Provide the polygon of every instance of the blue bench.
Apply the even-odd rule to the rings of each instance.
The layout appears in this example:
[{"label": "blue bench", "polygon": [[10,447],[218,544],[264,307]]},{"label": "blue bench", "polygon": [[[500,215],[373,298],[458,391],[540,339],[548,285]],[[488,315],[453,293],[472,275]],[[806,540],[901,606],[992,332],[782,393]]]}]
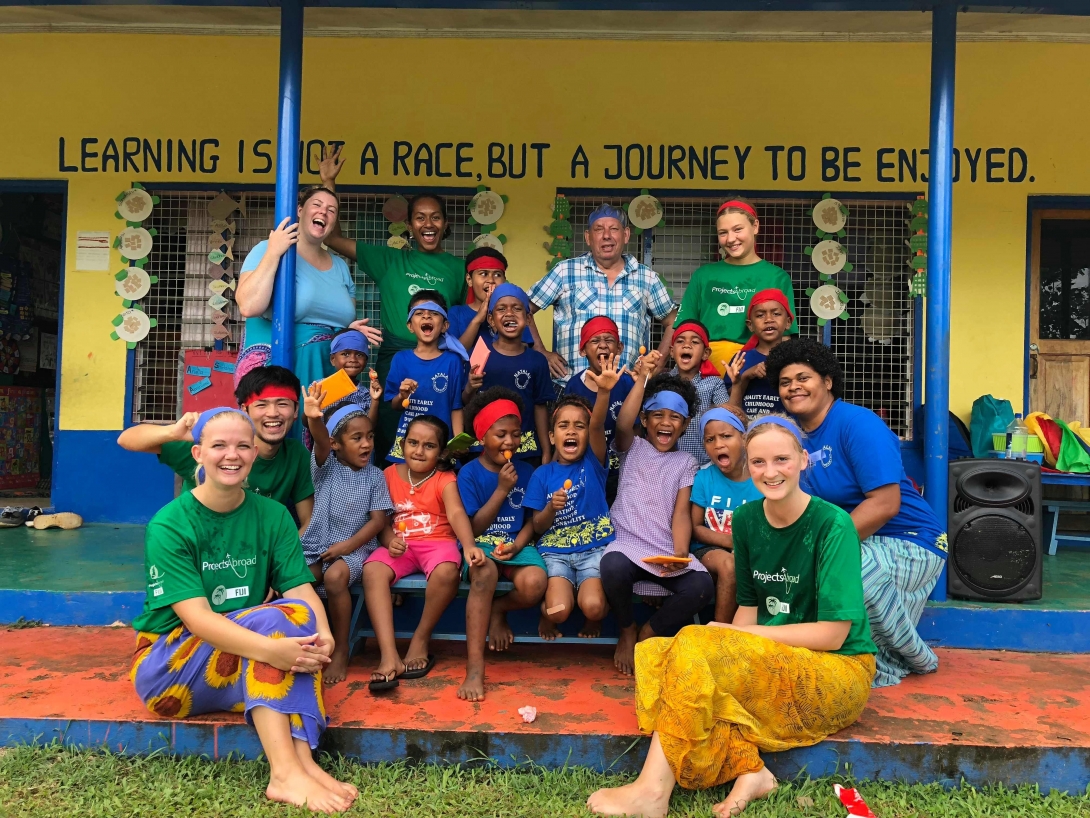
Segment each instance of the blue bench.
[{"label": "blue bench", "polygon": [[[1046,553],[1051,556],[1056,556],[1060,541],[1082,544],[1090,543],[1090,534],[1071,534],[1059,532],[1058,525],[1060,514],[1062,510],[1090,512],[1090,501],[1078,500],[1063,500],[1043,499],[1044,510],[1042,530]],[[1041,477],[1042,485],[1090,487],[1090,475],[1042,472]]]}]

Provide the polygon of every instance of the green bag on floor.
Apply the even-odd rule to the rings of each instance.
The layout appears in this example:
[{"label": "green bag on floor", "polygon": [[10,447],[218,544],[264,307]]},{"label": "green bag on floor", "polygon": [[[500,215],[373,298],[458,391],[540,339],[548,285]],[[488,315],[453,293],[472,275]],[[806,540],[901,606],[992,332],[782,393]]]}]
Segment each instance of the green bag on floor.
[{"label": "green bag on floor", "polygon": [[990,394],[978,398],[973,403],[970,428],[971,444],[974,457],[981,458],[987,457],[993,449],[992,434],[1005,434],[1007,428],[1014,419],[1014,412],[1009,400],[996,398]]}]

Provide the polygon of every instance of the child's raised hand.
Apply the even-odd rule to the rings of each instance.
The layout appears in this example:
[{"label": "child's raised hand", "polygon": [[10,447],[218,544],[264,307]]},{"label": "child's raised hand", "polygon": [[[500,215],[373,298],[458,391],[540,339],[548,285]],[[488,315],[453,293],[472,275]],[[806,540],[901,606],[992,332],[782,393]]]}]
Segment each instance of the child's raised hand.
[{"label": "child's raised hand", "polygon": [[320,381],[315,381],[310,385],[304,398],[304,416],[308,418],[318,420],[322,419],[322,415],[321,404],[325,397],[325,392]]},{"label": "child's raised hand", "polygon": [[476,545],[472,545],[464,550],[464,555],[467,562],[470,566],[479,566],[484,564],[487,558],[483,550]]},{"label": "child's raised hand", "polygon": [[416,381],[406,377],[401,383],[399,387],[399,394],[403,403],[407,401],[411,394],[417,389],[418,385]]},{"label": "child's raised hand", "polygon": [[721,361],[725,369],[725,377],[729,377],[732,383],[739,383],[742,374],[746,356],[744,351],[739,351],[731,360],[729,364],[725,361]]},{"label": "child's raised hand", "polygon": [[567,489],[561,488],[554,492],[551,497],[551,505],[555,512],[563,509],[567,502]]},{"label": "child's raised hand", "polygon": [[183,414],[181,418],[172,425],[171,430],[174,440],[183,441],[192,441],[192,429],[199,417],[199,413],[195,412],[188,412]]},{"label": "child's raised hand", "polygon": [[381,401],[384,394],[384,390],[375,370],[370,369],[369,392],[372,401]]},{"label": "child's raised hand", "polygon": [[498,478],[498,486],[501,488],[505,495],[513,489],[517,483],[518,477],[517,471],[509,459],[500,470]]},{"label": "child's raised hand", "polygon": [[472,367],[468,376],[467,386],[470,391],[479,391],[483,384],[484,373],[481,369],[481,365],[477,364]]},{"label": "child's raised hand", "polygon": [[662,354],[657,350],[653,350],[640,356],[637,360],[632,373],[634,377],[643,376],[645,382],[657,370],[662,358]]},{"label": "child's raised hand", "polygon": [[585,377],[595,383],[598,389],[608,392],[618,383],[621,377],[628,369],[621,364],[620,356],[610,355],[603,364],[601,373],[596,375],[590,370],[588,370]]}]

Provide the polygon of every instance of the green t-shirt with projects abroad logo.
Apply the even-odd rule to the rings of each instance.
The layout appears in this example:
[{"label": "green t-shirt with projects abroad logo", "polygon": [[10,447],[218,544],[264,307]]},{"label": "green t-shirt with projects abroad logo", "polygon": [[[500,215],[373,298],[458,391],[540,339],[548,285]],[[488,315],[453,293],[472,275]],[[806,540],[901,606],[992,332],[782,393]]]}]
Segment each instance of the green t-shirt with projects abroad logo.
[{"label": "green t-shirt with projects abroad logo", "polygon": [[844,509],[812,496],[805,511],[794,523],[784,528],[774,528],[768,523],[764,510],[765,500],[752,501],[739,507],[732,516],[738,605],[757,608],[758,625],[771,626],[828,621],[848,621],[852,624],[842,647],[832,653],[847,655],[875,653],[864,601],[861,577],[861,547],[852,519]]},{"label": "green t-shirt with projects abroad logo", "polygon": [[434,289],[444,296],[449,307],[462,302],[465,295],[465,269],[463,260],[446,252],[424,253],[414,249],[404,250],[358,241],[356,245],[358,269],[379,287],[382,327],[385,334],[392,335],[398,349],[416,345],[416,339],[406,326],[410,298],[420,289]]},{"label": "green t-shirt with projects abroad logo", "polygon": [[147,525],[145,535],[146,597],[142,613],[132,623],[137,632],[166,633],[183,623],[170,606],[187,599],[206,598],[214,612],[226,613],[262,604],[270,586],[280,592],[314,581],[304,558],[297,529],[285,507],[274,500],[245,492],[243,504],[228,513],[215,512],[205,506],[187,491],[159,511]]},{"label": "green t-shirt with projects abroad logo", "polygon": [[[684,293],[675,326],[685,320],[695,319],[707,326],[710,340],[743,343],[749,340],[751,334],[746,327],[746,313],[751,298],[756,292],[766,289],[778,289],[786,295],[793,315],[797,316],[793,288],[789,273],[764,259],[748,265],[732,265],[722,261],[702,265],[694,271]],[[788,334],[798,334],[797,322],[793,322]]]}]

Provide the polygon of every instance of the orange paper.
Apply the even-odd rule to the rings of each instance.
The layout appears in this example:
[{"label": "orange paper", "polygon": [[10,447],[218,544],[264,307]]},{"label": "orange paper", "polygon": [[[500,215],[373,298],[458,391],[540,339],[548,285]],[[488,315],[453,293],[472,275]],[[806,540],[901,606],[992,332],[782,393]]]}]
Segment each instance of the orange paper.
[{"label": "orange paper", "polygon": [[662,555],[641,558],[643,562],[655,565],[672,565],[687,564],[691,562],[692,557],[682,557]]},{"label": "orange paper", "polygon": [[320,407],[324,409],[338,401],[356,392],[357,386],[343,370],[339,370],[332,375],[322,380],[321,385],[325,395]]},{"label": "orange paper", "polygon": [[476,367],[476,374],[483,374],[484,368],[490,355],[490,350],[482,337],[478,337],[477,342],[473,349],[470,359],[470,371],[472,372]]}]

